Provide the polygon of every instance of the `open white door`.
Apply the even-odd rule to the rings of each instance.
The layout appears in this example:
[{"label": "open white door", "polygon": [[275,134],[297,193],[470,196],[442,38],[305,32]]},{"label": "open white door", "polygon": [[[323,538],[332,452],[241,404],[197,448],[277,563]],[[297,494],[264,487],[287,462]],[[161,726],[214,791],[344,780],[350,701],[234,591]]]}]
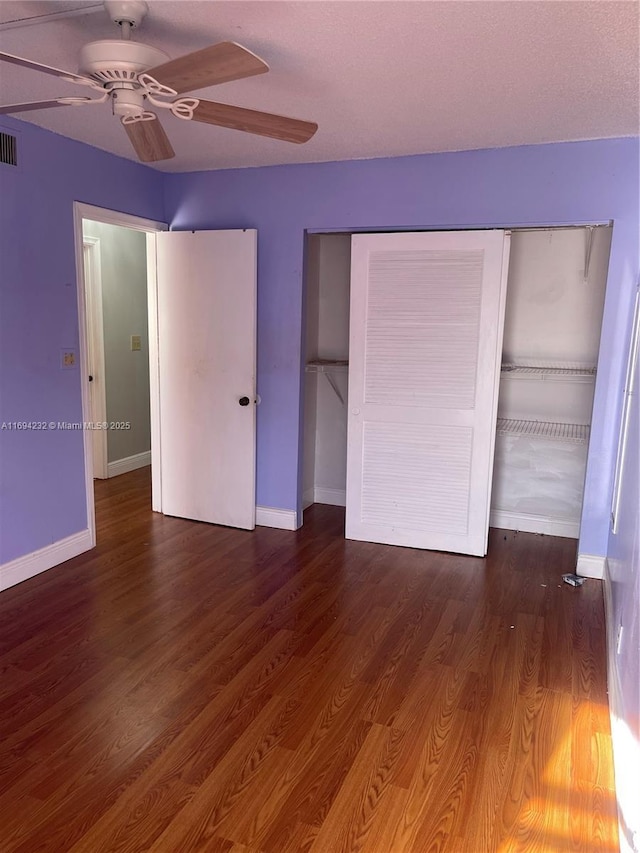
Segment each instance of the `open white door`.
[{"label": "open white door", "polygon": [[354,234],[352,244],[346,538],[484,556],[486,552],[509,245],[509,234],[502,231]]},{"label": "open white door", "polygon": [[167,232],[156,235],[161,507],[164,514],[252,530],[255,526],[256,279],[257,234],[255,230]]}]

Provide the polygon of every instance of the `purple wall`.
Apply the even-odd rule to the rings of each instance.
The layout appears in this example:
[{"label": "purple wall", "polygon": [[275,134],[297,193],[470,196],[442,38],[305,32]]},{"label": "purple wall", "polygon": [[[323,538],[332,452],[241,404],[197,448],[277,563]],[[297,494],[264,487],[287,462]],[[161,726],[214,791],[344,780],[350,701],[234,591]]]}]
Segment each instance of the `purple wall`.
[{"label": "purple wall", "polygon": [[[163,220],[162,174],[24,123],[3,116],[0,128],[18,135],[19,167],[0,165],[0,422],[25,421],[82,421],[80,378],[79,369],[61,370],[60,349],[78,347],[78,326],[73,216],[73,200]],[[58,431],[18,432],[0,430],[0,564],[34,551],[87,528],[82,433]]]},{"label": "purple wall", "polygon": [[300,507],[298,468],[300,440],[300,386],[304,230],[510,226],[532,224],[563,224],[615,220],[585,495],[581,553],[605,556],[607,550],[611,486],[625,334],[638,266],[638,139],[620,139],[385,159],[247,169],[165,176],[166,213],[174,229],[254,227],[259,233],[258,314],[258,387],[262,400],[258,420],[258,504],[291,509]]}]

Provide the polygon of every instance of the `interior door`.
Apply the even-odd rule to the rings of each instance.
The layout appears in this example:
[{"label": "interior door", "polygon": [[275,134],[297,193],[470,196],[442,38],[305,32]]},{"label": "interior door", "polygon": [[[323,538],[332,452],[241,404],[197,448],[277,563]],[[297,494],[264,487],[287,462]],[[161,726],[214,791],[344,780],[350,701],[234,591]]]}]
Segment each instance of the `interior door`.
[{"label": "interior door", "polygon": [[509,234],[502,231],[358,234],[352,237],[346,538],[484,556],[486,552],[509,245]]},{"label": "interior door", "polygon": [[164,514],[252,530],[255,526],[256,279],[257,237],[256,230],[160,232],[156,237],[161,508]]}]

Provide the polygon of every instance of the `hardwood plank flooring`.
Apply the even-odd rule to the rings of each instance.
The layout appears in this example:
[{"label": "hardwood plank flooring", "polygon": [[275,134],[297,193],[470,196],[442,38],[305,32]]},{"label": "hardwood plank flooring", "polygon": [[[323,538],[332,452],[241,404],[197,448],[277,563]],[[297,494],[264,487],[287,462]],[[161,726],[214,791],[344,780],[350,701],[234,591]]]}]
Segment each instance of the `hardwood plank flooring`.
[{"label": "hardwood plank flooring", "polygon": [[574,568],[575,543],[571,540],[492,530],[486,560],[345,541],[342,509],[317,505],[306,511],[304,527],[295,533],[264,528],[248,533],[152,514],[148,468],[96,484],[98,548],[0,594],[0,848],[4,853],[129,851],[249,853],[551,853],[617,850],[617,829],[606,687],[604,613],[601,583],[591,580],[578,590],[561,583],[561,574]]}]

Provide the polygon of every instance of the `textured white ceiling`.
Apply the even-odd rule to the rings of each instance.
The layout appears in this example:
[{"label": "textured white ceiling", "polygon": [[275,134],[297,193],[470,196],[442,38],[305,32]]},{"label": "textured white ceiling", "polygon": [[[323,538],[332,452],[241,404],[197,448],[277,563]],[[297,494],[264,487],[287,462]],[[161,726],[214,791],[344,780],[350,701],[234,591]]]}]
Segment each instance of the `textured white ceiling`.
[{"label": "textured white ceiling", "polygon": [[[319,131],[309,143],[300,146],[163,116],[163,123],[178,156],[155,167],[167,172],[374,157],[630,135],[639,133],[639,3],[634,0],[507,1],[405,0],[204,0],[149,0],[149,14],[133,38],[160,47],[174,57],[222,40],[236,40],[269,62],[270,73],[200,91],[205,98],[319,122]],[[102,9],[76,17],[0,30],[0,49],[76,72],[79,48],[86,41],[120,36]],[[106,106],[33,111],[17,117],[127,158],[136,159],[121,126]],[[67,95],[86,95],[86,91],[43,74],[4,63],[0,65],[0,104]],[[96,6],[93,2],[7,2],[0,2],[0,22],[80,6]]]}]

